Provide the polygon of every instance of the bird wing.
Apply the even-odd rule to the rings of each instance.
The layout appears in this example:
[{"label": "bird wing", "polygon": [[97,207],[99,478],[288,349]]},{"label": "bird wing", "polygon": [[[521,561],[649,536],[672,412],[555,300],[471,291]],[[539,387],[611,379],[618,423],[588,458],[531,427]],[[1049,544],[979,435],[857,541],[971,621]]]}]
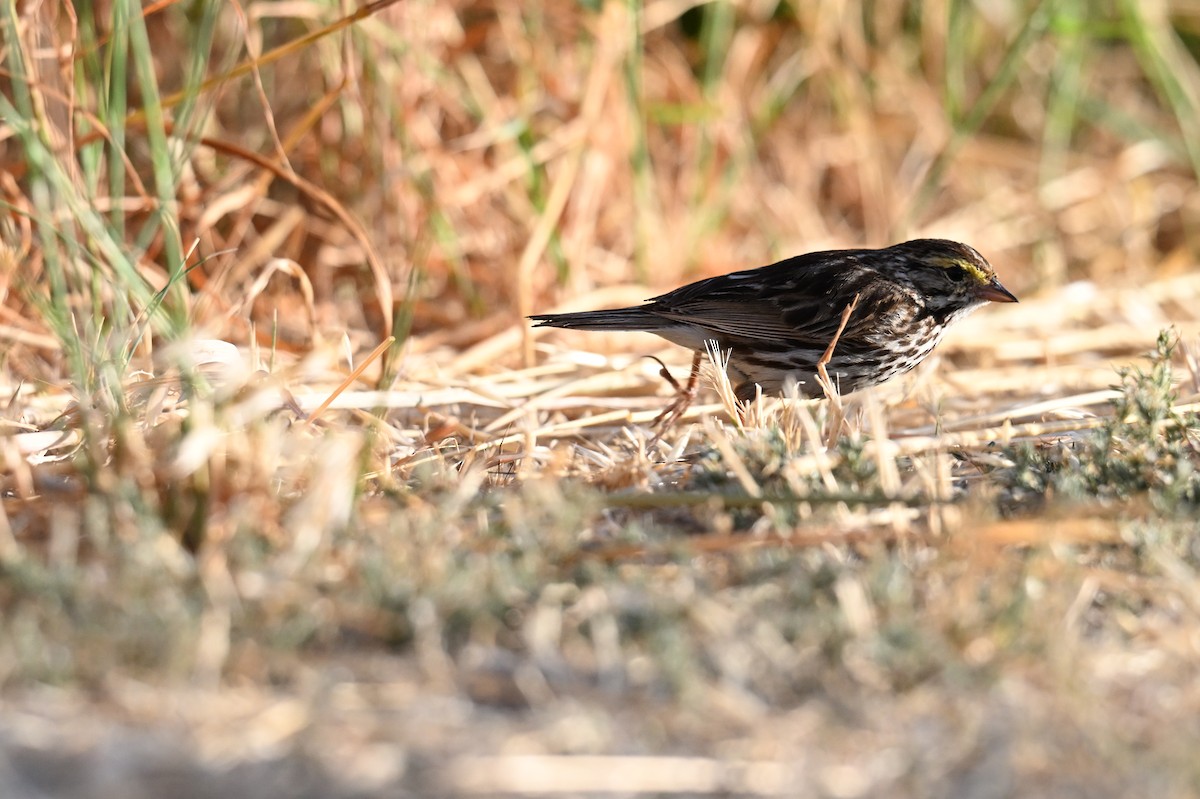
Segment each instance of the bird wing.
[{"label": "bird wing", "polygon": [[724,337],[753,341],[790,342],[826,346],[836,334],[848,301],[840,298],[859,294],[858,306],[848,320],[842,339],[855,340],[869,333],[869,328],[893,309],[897,299],[879,287],[868,284],[815,295],[795,290],[785,290],[769,294],[765,292],[747,292],[746,296],[715,299],[698,298],[661,304],[653,310],[656,315],[711,331],[718,340]]},{"label": "bird wing", "polygon": [[[826,339],[834,333],[841,315],[838,311],[831,327],[828,322],[832,311],[822,309],[812,303],[811,313],[805,313],[805,309],[790,307],[786,319],[783,308],[771,302],[748,303],[733,301],[696,301],[656,312],[661,316],[711,331],[717,337],[726,336],[752,340],[787,340],[815,338],[827,333]],[[795,324],[798,317],[808,319],[807,323]]]},{"label": "bird wing", "polygon": [[[647,309],[658,316],[711,331],[715,338],[727,337],[748,340],[806,342],[823,345],[830,341],[838,329],[845,304],[840,298],[862,293],[860,305],[874,301],[868,297],[875,271],[864,268],[860,261],[861,251],[808,253],[765,267],[737,272],[698,281],[652,299]],[[859,330],[860,325],[868,324],[860,308],[849,320],[846,335]]]}]

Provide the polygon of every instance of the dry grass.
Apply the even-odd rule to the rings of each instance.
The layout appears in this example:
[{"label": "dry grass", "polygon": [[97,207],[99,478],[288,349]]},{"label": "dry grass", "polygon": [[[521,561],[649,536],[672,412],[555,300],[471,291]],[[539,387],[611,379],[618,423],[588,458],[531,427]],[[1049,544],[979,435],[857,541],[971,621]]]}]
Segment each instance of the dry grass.
[{"label": "dry grass", "polygon": [[[372,3],[342,22],[323,4],[19,4],[3,14],[0,390],[5,397],[0,532],[0,794],[126,796],[173,779],[179,795],[457,795],[1190,796],[1198,792],[1200,501],[1200,316],[1196,16],[1186,3],[770,3],[650,4]],[[817,248],[882,244],[922,234],[964,239],[986,254],[1022,302],[973,315],[911,380],[831,403],[774,399],[739,408],[720,369],[710,366],[701,400],[661,439],[648,426],[670,396],[653,354],[682,376],[688,354],[647,336],[531,330],[525,313],[631,303],[681,282]]]}]

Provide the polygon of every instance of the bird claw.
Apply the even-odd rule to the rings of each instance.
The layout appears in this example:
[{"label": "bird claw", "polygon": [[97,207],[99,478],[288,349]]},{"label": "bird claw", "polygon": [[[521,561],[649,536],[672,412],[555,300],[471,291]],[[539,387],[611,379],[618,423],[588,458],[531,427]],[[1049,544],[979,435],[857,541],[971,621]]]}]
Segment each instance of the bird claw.
[{"label": "bird claw", "polygon": [[661,364],[662,368],[660,373],[676,391],[676,395],[672,402],[651,422],[651,427],[657,430],[648,443],[648,447],[654,447],[666,432],[680,419],[697,396],[702,355],[696,351],[686,384],[681,386],[677,380],[671,376],[665,365],[658,359],[648,355]]}]

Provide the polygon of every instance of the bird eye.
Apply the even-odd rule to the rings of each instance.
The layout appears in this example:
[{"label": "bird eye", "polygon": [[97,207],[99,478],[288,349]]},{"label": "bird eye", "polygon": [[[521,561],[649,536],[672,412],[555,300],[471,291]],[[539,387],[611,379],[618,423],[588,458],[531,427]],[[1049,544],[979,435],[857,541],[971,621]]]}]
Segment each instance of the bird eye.
[{"label": "bird eye", "polygon": [[967,272],[962,266],[954,266],[947,269],[947,274],[950,279],[955,282],[962,282],[967,276]]}]

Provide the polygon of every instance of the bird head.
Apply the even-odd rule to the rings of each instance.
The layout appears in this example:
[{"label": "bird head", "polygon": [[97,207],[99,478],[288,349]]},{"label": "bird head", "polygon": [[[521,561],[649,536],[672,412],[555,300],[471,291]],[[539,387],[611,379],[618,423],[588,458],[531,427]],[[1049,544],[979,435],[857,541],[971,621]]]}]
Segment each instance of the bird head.
[{"label": "bird head", "polygon": [[956,315],[988,302],[1017,302],[1017,298],[1000,283],[993,268],[981,254],[970,246],[953,241],[937,239],[918,239],[889,248],[905,268],[898,269],[897,277],[909,283],[920,292],[932,310]]}]

